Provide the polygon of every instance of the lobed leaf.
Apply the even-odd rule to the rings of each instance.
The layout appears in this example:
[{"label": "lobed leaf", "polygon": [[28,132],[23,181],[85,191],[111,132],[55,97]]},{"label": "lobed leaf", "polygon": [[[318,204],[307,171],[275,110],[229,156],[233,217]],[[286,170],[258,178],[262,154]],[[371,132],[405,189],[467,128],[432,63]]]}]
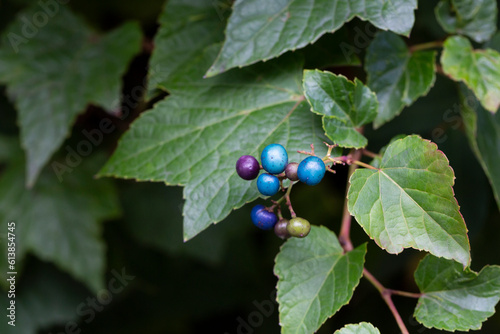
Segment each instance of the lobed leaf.
[{"label": "lobed leaf", "polygon": [[456,262],[428,255],[420,263],[415,273],[415,279],[418,286],[423,295],[420,297],[414,314],[417,320],[429,328],[434,327],[442,330],[453,331],[457,330],[461,331],[476,330],[480,329],[482,322],[495,313],[495,306],[500,299],[500,266],[486,266],[478,274],[468,269],[463,269],[462,265]]},{"label": "lobed leaf", "polygon": [[356,17],[369,21],[380,29],[393,31],[399,34],[408,35],[414,23],[414,11],[417,6],[417,0],[379,0],[367,2],[360,0],[322,0],[318,1],[292,0],[267,1],[263,0],[240,0],[235,2],[226,30],[226,36],[224,45],[217,59],[208,71],[207,76],[219,74],[232,68],[245,66],[263,60],[267,60],[278,56],[289,50],[295,50],[315,41],[323,34],[336,31],[345,23]]},{"label": "lobed leaf", "polygon": [[435,82],[435,51],[422,51],[410,52],[402,38],[390,32],[379,32],[369,46],[366,57],[365,68],[367,75],[367,84],[377,95],[379,103],[378,114],[374,121],[374,127],[377,128],[400,114],[404,107],[412,104],[416,99],[427,94]]},{"label": "lobed leaf", "polygon": [[473,50],[471,43],[466,38],[458,36],[448,37],[444,44],[444,49],[441,58],[441,62],[443,67],[443,71],[454,80],[458,81],[462,81],[472,90],[486,110],[495,113],[500,105],[500,53],[492,49],[480,50]]},{"label": "lobed leaf", "polygon": [[435,9],[436,18],[445,31],[452,34],[462,34],[467,36],[477,42],[484,42],[490,39],[496,30],[498,8],[496,0],[441,0],[438,4]]},{"label": "lobed leaf", "polygon": [[492,114],[483,108],[471,92],[462,84],[460,88],[461,108],[461,113],[470,145],[487,176],[492,187],[493,193],[499,208],[500,208],[500,168],[498,168],[500,161],[500,113]]},{"label": "lobed leaf", "polygon": [[380,331],[370,323],[362,322],[363,323],[355,324],[351,324],[347,325],[341,329],[334,332],[336,333],[333,334],[380,334]]},{"label": "lobed leaf", "polygon": [[[190,239],[213,223],[221,221],[233,210],[259,197],[255,182],[242,181],[236,173],[235,164],[240,155],[252,154],[258,157],[261,150],[270,143],[279,143],[288,149],[290,160],[300,161],[301,157],[296,151],[306,149],[313,142],[320,151],[325,151],[324,137],[319,118],[309,112],[301,94],[300,85],[302,62],[293,57],[286,57],[280,61],[261,64],[238,71],[233,71],[214,79],[186,82],[174,89],[172,96],[157,104],[154,109],[141,115],[122,138],[116,151],[101,171],[100,175],[122,177],[184,185],[184,240]],[[194,62],[195,72],[204,67],[205,59],[198,63]],[[205,56],[212,57],[216,55],[209,52]]]},{"label": "lobed leaf", "polygon": [[292,333],[313,333],[330,317],[338,311],[341,307],[349,302],[362,275],[366,250],[366,244],[361,245],[352,251],[344,254],[335,234],[325,227],[312,226],[310,234],[304,239],[292,238],[283,245],[275,261],[275,273],[278,277],[277,298],[279,305],[280,322],[283,334]]},{"label": "lobed leaf", "polygon": [[141,34],[138,24],[128,23],[104,36],[99,36],[88,27],[65,6],[59,6],[58,11],[43,27],[28,35],[23,32],[27,29],[24,19],[33,16],[39,8],[35,6],[21,12],[1,37],[0,54],[0,83],[6,84],[9,97],[13,100],[18,111],[18,121],[21,132],[21,142],[26,152],[26,184],[33,186],[42,168],[63,142],[78,114],[84,111],[88,104],[96,104],[108,110],[119,106],[121,85],[121,78],[132,58],[140,49]]},{"label": "lobed leaf", "polygon": [[330,72],[324,72],[316,70],[306,70],[304,73],[303,86],[304,92],[313,112],[323,116],[323,127],[327,136],[336,144],[342,147],[351,147],[360,148],[367,145],[367,139],[356,129],[372,121],[376,117],[378,104],[376,95],[372,92],[357,79],[353,83],[343,76],[334,74]]},{"label": "lobed leaf", "polygon": [[396,254],[409,247],[428,251],[434,255],[456,260],[466,266],[470,264],[469,244],[466,227],[453,192],[454,174],[445,155],[437,149],[436,145],[415,135],[392,142],[387,148],[380,163],[380,167],[375,169],[357,169],[350,179],[350,187],[348,191],[348,209],[365,231],[381,248]]},{"label": "lobed leaf", "polygon": [[[64,182],[60,182],[53,170],[45,169],[40,175],[38,183],[31,189],[24,188],[24,159],[11,160],[0,178],[0,196],[3,200],[0,204],[0,227],[7,232],[7,223],[12,221],[16,223],[16,266],[21,267],[26,254],[30,252],[43,260],[53,262],[60,268],[86,284],[92,291],[98,291],[103,285],[105,262],[105,245],[101,235],[101,221],[115,217],[120,213],[115,191],[110,182],[106,180],[93,181],[89,182],[102,162],[102,156],[95,158],[89,158],[65,177]],[[7,257],[4,248],[2,253],[3,259]]]}]

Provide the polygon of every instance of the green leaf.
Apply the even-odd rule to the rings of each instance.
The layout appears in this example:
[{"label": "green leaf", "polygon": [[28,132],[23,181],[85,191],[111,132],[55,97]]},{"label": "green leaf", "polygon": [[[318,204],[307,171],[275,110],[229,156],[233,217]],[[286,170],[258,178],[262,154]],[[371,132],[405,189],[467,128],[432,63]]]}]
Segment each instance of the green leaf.
[{"label": "green leaf", "polygon": [[355,324],[351,324],[347,325],[341,329],[336,331],[334,334],[380,334],[380,331],[370,323],[362,322],[363,323]]},{"label": "green leaf", "polygon": [[[216,5],[223,5],[223,1],[203,0],[172,0],[167,3],[159,19],[160,28],[154,39],[155,47],[151,56],[149,74],[149,85],[152,89],[159,87],[166,90],[178,80],[185,80],[186,69],[195,60],[203,57],[203,53],[208,46],[222,41],[224,37],[224,28],[225,20],[221,18],[222,11]],[[206,68],[202,69],[201,76],[195,77],[195,81],[199,79],[210,65],[208,63]]]},{"label": "green leaf", "polygon": [[304,70],[303,87],[305,95],[314,112],[323,116],[323,125],[326,135],[336,144],[342,147],[351,147],[360,148],[367,145],[367,139],[355,129],[372,121],[377,114],[377,110],[378,104],[376,95],[365,86],[356,78],[353,83],[343,76],[328,72]]},{"label": "green leaf", "polygon": [[462,84],[460,88],[461,108],[461,113],[470,145],[487,176],[493,189],[493,194],[500,209],[500,167],[500,135],[500,113],[492,114],[483,108],[479,103],[470,90],[469,90]]},{"label": "green leaf", "polygon": [[405,106],[409,106],[419,97],[426,95],[435,82],[435,51],[422,51],[410,52],[402,38],[390,32],[379,32],[369,46],[366,57],[365,68],[367,75],[367,84],[377,95],[379,106],[378,114],[374,122],[374,127],[377,128],[399,115]]},{"label": "green leaf", "polygon": [[478,274],[469,269],[465,269],[457,262],[427,255],[420,263],[415,273],[415,279],[420,291],[424,294],[420,297],[414,314],[417,320],[429,328],[434,327],[442,330],[453,331],[457,330],[461,331],[476,330],[481,329],[481,323],[495,313],[495,306],[500,299],[500,266],[486,266]]},{"label": "green leaf", "polygon": [[497,4],[495,0],[441,0],[436,7],[435,12],[438,21],[445,31],[452,34],[462,34],[467,36],[477,42],[484,42],[490,39],[496,30],[497,16]]},{"label": "green leaf", "polygon": [[[29,271],[25,277],[21,280],[16,281],[16,296],[15,300],[16,312],[16,316],[15,327],[7,324],[10,319],[5,317],[0,325],[0,332],[4,334],[34,334],[39,333],[41,329],[48,329],[55,325],[71,323],[69,324],[78,327],[78,316],[77,311],[79,306],[89,298],[89,292],[80,284],[55,269],[51,266],[44,263],[31,262]],[[8,306],[9,301],[6,293],[1,292],[0,301],[0,306],[4,311]],[[73,331],[75,334],[78,330]]]},{"label": "green leaf", "polygon": [[370,237],[382,248],[393,254],[401,253],[404,248],[412,248],[428,251],[434,255],[456,260],[466,266],[470,263],[469,245],[465,223],[459,211],[459,207],[453,192],[454,174],[445,155],[433,143],[414,135],[395,141],[387,147],[378,169],[357,169],[351,178],[348,194],[348,204],[349,210]]},{"label": "green leaf", "polygon": [[267,1],[263,0],[241,0],[235,2],[227,27],[224,45],[216,61],[208,71],[206,76],[212,76],[236,67],[241,67],[263,60],[267,60],[278,56],[289,50],[295,50],[315,41],[323,34],[336,31],[345,23],[356,17],[369,21],[377,27],[384,30],[390,30],[403,35],[408,35],[414,23],[414,11],[417,6],[417,0],[380,0],[367,2],[362,0],[349,1],[345,0],[322,0],[318,1],[294,0]]},{"label": "green leaf", "polygon": [[455,36],[447,39],[444,44],[444,49],[441,58],[441,62],[445,73],[453,79],[457,81],[463,81],[474,93],[477,96],[484,108],[491,112],[495,113],[500,105],[500,53],[492,49],[480,50],[473,50],[471,43],[465,37]]},{"label": "green leaf", "polygon": [[76,118],[91,103],[109,109],[118,107],[120,101],[121,77],[125,72],[131,59],[140,49],[141,34],[139,26],[134,23],[129,23],[103,36],[98,36],[65,6],[60,6],[56,15],[48,20],[47,24],[39,29],[33,26],[36,32],[32,38],[25,38],[22,33],[26,28],[22,18],[32,17],[40,7],[36,6],[20,13],[1,38],[0,55],[0,83],[7,84],[9,97],[14,100],[18,113],[18,120],[21,130],[21,141],[27,157],[26,183],[30,186],[34,185],[38,175],[43,167],[63,142]]},{"label": "green leaf", "polygon": [[[116,151],[101,171],[100,175],[164,182],[171,184],[185,185],[184,196],[186,200],[184,208],[184,239],[190,239],[213,223],[219,222],[227,216],[233,208],[238,208],[259,196],[254,182],[246,182],[238,177],[234,166],[240,155],[249,154],[259,156],[261,150],[269,143],[280,143],[288,149],[290,161],[300,161],[301,157],[296,151],[307,149],[312,142],[322,152],[326,152],[325,141],[319,118],[310,112],[301,94],[302,63],[295,58],[289,57],[277,62],[271,62],[236,71],[208,80],[192,81],[175,90],[171,97],[155,105],[154,109],[143,114],[123,137]],[[199,71],[207,61],[201,61],[193,71]],[[213,59],[214,54],[205,54]]]},{"label": "green leaf", "polygon": [[[67,174],[61,183],[54,170],[47,168],[41,173],[36,186],[29,190],[24,187],[24,164],[22,159],[12,160],[0,178],[0,196],[3,200],[0,204],[0,229],[7,232],[7,223],[12,221],[16,223],[16,246],[17,266],[22,266],[23,259],[29,251],[45,261],[54,262],[58,267],[74,276],[95,291],[102,288],[105,264],[105,246],[101,236],[101,226],[100,221],[118,216],[119,210],[115,190],[108,180],[93,181],[92,178],[98,167],[102,165],[103,158],[98,156],[90,157]],[[2,257],[6,258],[5,249],[2,249]]]},{"label": "green leaf", "polygon": [[280,322],[283,334],[294,333],[313,333],[330,317],[349,302],[362,275],[366,250],[366,243],[345,254],[334,233],[324,227],[313,226],[309,235],[305,239],[291,238],[282,247],[275,261],[275,273],[278,277],[277,298],[279,305]]}]

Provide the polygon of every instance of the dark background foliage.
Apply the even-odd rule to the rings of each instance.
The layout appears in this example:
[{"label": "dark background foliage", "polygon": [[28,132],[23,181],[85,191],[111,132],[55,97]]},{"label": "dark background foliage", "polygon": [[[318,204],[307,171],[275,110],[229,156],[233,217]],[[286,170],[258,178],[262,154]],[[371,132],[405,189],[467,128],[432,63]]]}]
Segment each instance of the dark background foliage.
[{"label": "dark background foliage", "polygon": [[[106,248],[106,283],[113,279],[113,272],[124,270],[134,276],[123,290],[111,296],[112,301],[90,317],[89,313],[79,317],[79,305],[95,297],[94,293],[55,266],[34,256],[28,257],[17,283],[17,300],[25,306],[17,311],[27,315],[13,332],[2,323],[0,333],[53,333],[68,332],[68,322],[73,320],[82,333],[231,333],[275,333],[279,331],[277,306],[274,302],[276,278],[273,274],[274,259],[282,242],[271,233],[263,233],[252,226],[249,218],[250,204],[232,213],[228,218],[186,243],[182,243],[182,189],[157,183],[137,183],[132,181],[114,180],[118,192],[121,215],[102,224]],[[436,142],[448,157],[456,175],[455,193],[469,229],[474,271],[487,264],[499,264],[500,217],[486,176],[470,149],[457,111],[452,121],[445,117],[445,111],[453,109],[457,99],[455,87],[450,81],[438,75],[435,89],[377,131],[367,128],[366,133],[371,151],[377,151],[395,135],[415,133]],[[145,79],[158,14],[162,10],[163,1],[74,0],[69,3],[70,8],[98,30],[107,31],[129,20],[139,20],[145,36],[141,53],[135,57],[124,77],[124,95]],[[314,188],[299,185],[292,195],[296,211],[316,225],[324,225],[337,232],[340,226],[348,168],[340,168],[336,175],[328,175],[327,180]],[[318,333],[332,333],[347,323],[371,321],[383,333],[397,333],[398,329],[377,291],[363,279],[351,302],[325,324]],[[412,274],[423,254],[410,249],[397,256],[387,254],[370,241],[366,265],[387,287],[417,292]],[[415,27],[412,32],[412,43],[443,38],[445,34],[434,19],[433,11],[436,1],[420,1]],[[104,142],[91,155],[105,154],[109,156],[121,135],[135,118],[154,103],[141,101],[125,121],[113,119],[119,130],[104,138]],[[96,107],[88,107],[85,113],[79,116],[66,143],[78,143],[82,129],[95,129],[107,112]],[[15,137],[18,133],[15,110],[5,96],[5,88],[0,86],[0,131],[2,135]],[[435,333],[416,322],[411,315],[417,300],[395,297],[395,301],[411,333]],[[4,29],[14,15],[31,1],[5,0],[0,3],[0,29]],[[368,23],[355,19],[337,34],[343,34],[344,40],[354,44],[356,26],[363,31]],[[500,333],[500,315],[496,314],[483,325],[483,333]],[[369,240],[358,224],[353,224],[353,244],[358,245]],[[344,67],[339,71],[350,78],[365,76],[361,67]],[[48,242],[58,242],[47,235],[39,235]],[[5,311],[4,292],[0,304]],[[363,58],[366,49],[360,49],[359,57]],[[251,325],[245,329],[241,326],[242,321]],[[77,257],[71,261],[82,261]]]}]

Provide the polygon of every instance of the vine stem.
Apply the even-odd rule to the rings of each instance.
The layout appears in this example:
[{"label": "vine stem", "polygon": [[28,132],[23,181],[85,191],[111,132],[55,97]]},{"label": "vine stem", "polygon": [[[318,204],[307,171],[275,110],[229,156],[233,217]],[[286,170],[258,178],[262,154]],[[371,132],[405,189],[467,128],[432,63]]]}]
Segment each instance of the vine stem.
[{"label": "vine stem", "polygon": [[393,293],[393,290],[387,289],[365,268],[363,270],[363,275],[371,284],[375,286],[380,293],[384,301],[385,301],[393,315],[402,333],[403,334],[409,334],[409,332],[394,304],[391,297]]},{"label": "vine stem", "polygon": [[412,52],[430,49],[435,48],[439,48],[443,47],[443,41],[434,41],[430,42],[419,44],[414,45],[409,47],[410,52]]}]

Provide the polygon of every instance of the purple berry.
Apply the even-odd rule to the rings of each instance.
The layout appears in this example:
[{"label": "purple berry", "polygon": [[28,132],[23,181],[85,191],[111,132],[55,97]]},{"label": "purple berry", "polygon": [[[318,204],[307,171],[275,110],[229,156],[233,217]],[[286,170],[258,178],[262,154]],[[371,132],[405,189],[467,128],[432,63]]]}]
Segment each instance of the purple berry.
[{"label": "purple berry", "polygon": [[258,176],[260,169],[259,163],[256,158],[250,155],[244,155],[239,158],[236,164],[236,169],[237,173],[242,179],[247,180],[253,180]]},{"label": "purple berry", "polygon": [[292,162],[287,165],[285,169],[285,174],[288,179],[292,181],[296,181],[299,180],[297,172],[299,163]]},{"label": "purple berry", "polygon": [[274,227],[274,231],[276,235],[277,236],[282,239],[286,239],[290,237],[290,235],[287,230],[287,225],[288,227],[289,221],[286,219],[282,218],[276,223]]}]

